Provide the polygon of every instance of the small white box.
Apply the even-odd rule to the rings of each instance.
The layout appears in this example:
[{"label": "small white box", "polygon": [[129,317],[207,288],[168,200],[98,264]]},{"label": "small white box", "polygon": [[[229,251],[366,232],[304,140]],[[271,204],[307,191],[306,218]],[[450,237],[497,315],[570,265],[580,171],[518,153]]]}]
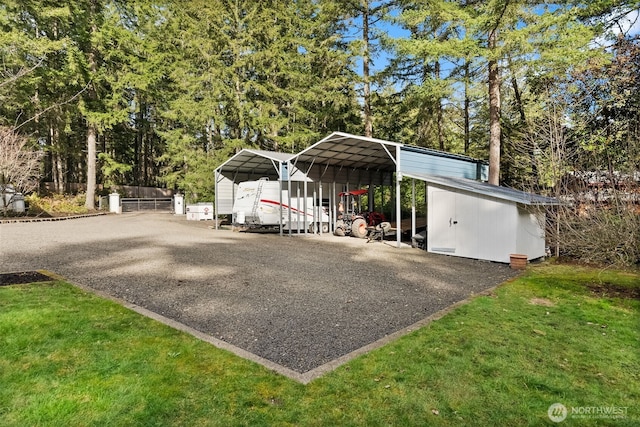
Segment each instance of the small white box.
[{"label": "small white box", "polygon": [[194,205],[187,205],[186,210],[187,220],[194,220],[198,221],[203,220],[213,220],[213,203],[202,202]]}]

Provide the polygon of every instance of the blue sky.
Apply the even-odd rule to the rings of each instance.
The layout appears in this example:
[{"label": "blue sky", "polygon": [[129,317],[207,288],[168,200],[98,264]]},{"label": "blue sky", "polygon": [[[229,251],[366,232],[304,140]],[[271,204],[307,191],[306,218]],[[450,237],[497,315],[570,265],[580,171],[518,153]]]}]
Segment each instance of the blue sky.
[{"label": "blue sky", "polygon": [[[630,36],[634,36],[640,34],[640,10],[633,10],[626,15],[620,22],[622,29],[616,26],[611,29],[611,32],[616,35],[623,32]],[[380,21],[376,26],[376,30],[383,32],[394,38],[398,38],[409,37],[410,33],[398,25],[385,21]],[[372,71],[376,72],[385,68],[388,64],[389,53],[380,50],[373,59]],[[361,20],[356,19],[349,33],[350,38],[357,39],[361,37]],[[357,66],[357,71],[361,76],[362,72],[362,62],[358,59]],[[596,40],[596,43],[602,44],[606,44],[605,40]]]}]

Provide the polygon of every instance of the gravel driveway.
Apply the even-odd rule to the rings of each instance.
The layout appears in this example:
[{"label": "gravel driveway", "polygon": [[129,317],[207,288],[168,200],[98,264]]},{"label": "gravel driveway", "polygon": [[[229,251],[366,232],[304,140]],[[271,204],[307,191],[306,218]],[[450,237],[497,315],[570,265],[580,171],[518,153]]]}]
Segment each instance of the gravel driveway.
[{"label": "gravel driveway", "polygon": [[397,248],[391,244],[328,235],[291,237],[268,234],[252,234],[210,229],[211,222],[195,222],[168,214],[146,214],[102,216],[53,222],[0,224],[0,273],[44,269],[60,274],[70,280],[147,309],[296,372],[304,373],[407,327],[465,298],[493,287],[517,274],[506,265],[431,254],[412,248]]}]

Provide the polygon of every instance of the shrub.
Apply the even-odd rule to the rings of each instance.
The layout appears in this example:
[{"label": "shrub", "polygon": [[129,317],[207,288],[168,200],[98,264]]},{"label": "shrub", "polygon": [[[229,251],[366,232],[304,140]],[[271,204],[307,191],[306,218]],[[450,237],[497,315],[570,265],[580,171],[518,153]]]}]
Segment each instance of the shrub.
[{"label": "shrub", "polygon": [[88,211],[84,205],[85,199],[85,194],[71,195],[64,195],[56,194],[52,196],[41,197],[34,193],[25,198],[29,205],[29,214],[37,216],[62,216],[66,215],[87,213]]},{"label": "shrub", "polygon": [[640,264],[640,214],[637,213],[634,205],[630,203],[614,204],[590,204],[566,213],[561,220],[559,241],[562,255],[574,258],[585,263],[611,265],[628,267]]}]

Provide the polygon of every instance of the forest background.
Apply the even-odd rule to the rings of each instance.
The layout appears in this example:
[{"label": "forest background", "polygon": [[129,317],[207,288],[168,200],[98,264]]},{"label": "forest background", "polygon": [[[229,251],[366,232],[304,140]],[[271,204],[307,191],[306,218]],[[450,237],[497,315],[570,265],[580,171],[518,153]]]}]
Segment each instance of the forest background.
[{"label": "forest background", "polygon": [[[638,205],[640,174],[640,49],[638,0],[559,1],[491,0],[384,0],[242,0],[77,0],[63,1],[5,0],[0,8],[0,125],[2,185],[10,183],[27,192],[48,181],[55,192],[66,193],[72,183],[83,183],[87,209],[94,209],[97,188],[106,193],[114,185],[158,186],[183,191],[189,201],[213,199],[213,170],[243,147],[296,153],[333,131],[342,131],[488,159],[490,166],[490,182],[567,198],[573,202],[570,210],[555,213],[556,223],[563,223],[563,246],[585,256],[606,246],[607,262],[632,264],[640,262],[640,223]],[[584,243],[584,234],[594,235],[594,224],[602,224],[607,241]],[[27,159],[32,167],[16,172],[14,166]],[[570,243],[572,229],[579,242]]]}]

